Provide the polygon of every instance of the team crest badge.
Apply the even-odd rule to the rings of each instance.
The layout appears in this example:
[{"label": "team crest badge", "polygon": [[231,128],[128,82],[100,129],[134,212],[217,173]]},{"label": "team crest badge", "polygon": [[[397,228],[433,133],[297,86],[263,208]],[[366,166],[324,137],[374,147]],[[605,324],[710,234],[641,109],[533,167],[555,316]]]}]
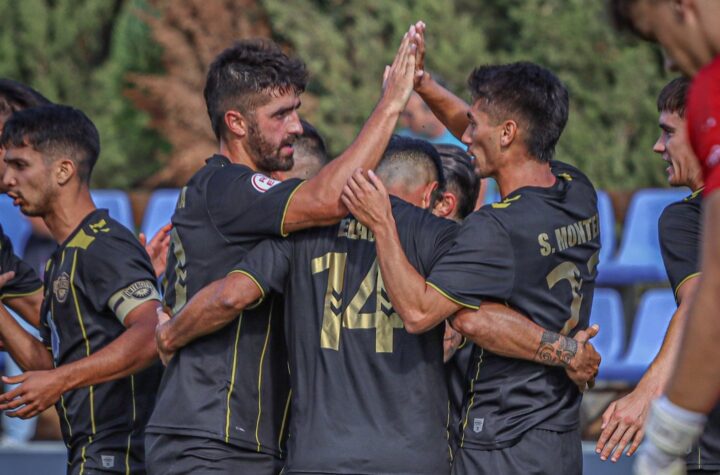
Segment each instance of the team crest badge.
[{"label": "team crest badge", "polygon": [[115,465],[115,456],[111,455],[101,455],[101,460],[103,468],[113,468]]},{"label": "team crest badge", "polygon": [[135,299],[140,300],[144,299],[148,297],[152,294],[154,289],[150,283],[146,281],[141,281],[133,284],[127,288],[123,292],[126,297]]},{"label": "team crest badge", "polygon": [[66,301],[69,292],[70,286],[70,281],[69,277],[67,273],[63,272],[53,283],[53,291],[56,298],[58,302],[63,303]]},{"label": "team crest badge", "polygon": [[251,182],[253,187],[259,192],[263,193],[267,191],[281,182],[275,180],[264,175],[259,173],[255,173],[251,178]]},{"label": "team crest badge", "polygon": [[484,418],[475,418],[473,421],[473,430],[475,433],[479,433],[483,430],[484,422]]}]

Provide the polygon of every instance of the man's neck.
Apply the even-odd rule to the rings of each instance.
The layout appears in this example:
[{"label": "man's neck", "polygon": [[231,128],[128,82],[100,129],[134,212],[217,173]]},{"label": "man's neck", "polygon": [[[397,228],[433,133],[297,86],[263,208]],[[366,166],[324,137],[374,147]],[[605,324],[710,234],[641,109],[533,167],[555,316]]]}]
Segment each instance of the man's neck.
[{"label": "man's neck", "polygon": [[75,230],[88,215],[96,209],[91,197],[88,187],[81,187],[77,193],[61,193],[54,199],[52,211],[43,217],[43,220],[50,231],[54,239],[58,244],[62,244]]},{"label": "man's neck", "polygon": [[256,164],[241,142],[236,140],[227,141],[221,138],[219,148],[219,153],[229,159],[232,163],[244,165],[255,171],[259,171],[266,173],[264,170],[259,170]]},{"label": "man's neck", "polygon": [[508,161],[505,166],[498,170],[494,177],[498,185],[501,196],[504,198],[519,188],[531,186],[548,188],[555,184],[556,178],[551,171],[549,163],[544,163],[530,157],[523,157],[517,159]]}]

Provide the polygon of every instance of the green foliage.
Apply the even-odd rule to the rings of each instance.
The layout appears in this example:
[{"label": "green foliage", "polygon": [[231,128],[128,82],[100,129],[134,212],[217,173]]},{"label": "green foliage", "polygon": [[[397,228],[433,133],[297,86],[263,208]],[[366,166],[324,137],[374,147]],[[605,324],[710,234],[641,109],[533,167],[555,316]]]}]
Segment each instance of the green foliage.
[{"label": "green foliage", "polygon": [[663,166],[652,158],[651,148],[658,133],[655,97],[665,83],[657,50],[647,44],[631,42],[614,32],[605,16],[604,3],[581,0],[487,0],[480,2],[461,0],[438,2],[434,0],[362,1],[303,0],[290,3],[279,0],[264,0],[276,37],[292,46],[307,62],[312,75],[308,92],[315,96],[317,103],[310,103],[304,112],[327,137],[331,150],[338,153],[353,139],[379,97],[382,68],[391,61],[402,34],[413,21],[421,19],[427,23],[428,67],[462,97],[467,97],[465,81],[472,68],[481,64],[528,60],[550,68],[566,83],[571,95],[571,108],[569,124],[558,146],[557,158],[576,164],[586,171],[599,188],[626,189],[644,186],[664,186]]},{"label": "green foliage", "polygon": [[134,109],[122,92],[126,85],[124,78],[128,71],[157,71],[159,51],[152,41],[146,25],[136,18],[132,11],[145,3],[141,0],[122,1],[70,0],[24,0],[20,2],[5,0],[0,3],[0,76],[12,78],[33,86],[53,101],[72,105],[85,111],[99,129],[102,143],[102,153],[93,177],[93,186],[126,188],[154,171],[158,166],[154,159],[156,149],[162,146],[161,139],[147,128],[148,117]]}]

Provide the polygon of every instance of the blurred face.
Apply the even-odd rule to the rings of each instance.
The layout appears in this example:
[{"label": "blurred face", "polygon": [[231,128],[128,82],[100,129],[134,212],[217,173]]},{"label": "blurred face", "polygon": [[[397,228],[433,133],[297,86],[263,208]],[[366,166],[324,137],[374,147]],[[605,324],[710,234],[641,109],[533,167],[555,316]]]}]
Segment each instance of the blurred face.
[{"label": "blurred face", "polygon": [[[652,150],[659,154],[668,165],[666,169],[668,177],[668,183],[672,186],[691,186],[700,176],[701,171],[699,164],[692,151],[688,142],[685,121],[681,116],[673,112],[663,111],[659,118],[659,125],[661,133]],[[672,140],[672,147],[668,146]]]},{"label": "blurred face", "polygon": [[502,124],[494,125],[487,114],[483,110],[482,101],[477,100],[473,104],[467,114],[469,122],[467,127],[462,137],[461,141],[468,146],[468,152],[471,156],[475,167],[475,171],[479,176],[484,177],[493,176],[497,169],[497,163],[500,151],[500,140],[502,128]]},{"label": "blurred face", "polygon": [[54,166],[46,162],[41,153],[28,146],[23,147],[12,147],[5,150],[4,162],[6,167],[2,182],[15,206],[19,206],[22,212],[29,216],[44,216],[49,213],[57,183],[52,179]]},{"label": "blurred face", "polygon": [[277,97],[272,97],[268,103],[256,108],[253,114],[249,114],[247,129],[247,139],[246,146],[258,169],[267,172],[291,170],[293,163],[293,144],[295,140],[302,132],[302,126],[297,111],[301,103],[298,95],[294,92],[289,92]]},{"label": "blurred face", "polygon": [[414,134],[425,137],[432,138],[441,134],[444,132],[444,127],[442,124],[425,104],[422,99],[417,93],[413,93],[410,98],[404,110],[401,115],[400,120],[401,125],[411,130]]},{"label": "blurred face", "polygon": [[[0,146],[0,194],[7,192],[2,179],[6,166],[3,160],[4,153],[4,149]],[[0,114],[0,135],[2,135],[3,128],[5,123],[9,117],[9,115]]]}]

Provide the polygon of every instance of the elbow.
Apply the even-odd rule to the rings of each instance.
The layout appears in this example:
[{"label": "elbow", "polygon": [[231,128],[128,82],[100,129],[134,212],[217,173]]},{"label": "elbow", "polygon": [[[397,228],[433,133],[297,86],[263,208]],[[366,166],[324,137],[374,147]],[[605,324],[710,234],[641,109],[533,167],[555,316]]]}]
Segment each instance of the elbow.
[{"label": "elbow", "polygon": [[421,334],[426,332],[433,328],[435,325],[429,315],[422,312],[413,311],[415,312],[409,312],[403,316],[403,320],[406,331],[411,334]]},{"label": "elbow", "polygon": [[[243,311],[246,306],[252,303],[247,301],[247,297],[245,292],[239,291],[237,285],[233,285],[233,280],[228,281],[227,278],[218,291],[215,299],[219,308],[219,314],[225,315],[229,315],[233,317],[240,312]],[[241,274],[238,274],[238,279],[242,279],[245,277]],[[235,274],[231,277],[235,278]]]},{"label": "elbow", "polygon": [[452,319],[452,327],[458,332],[475,343],[482,346],[492,346],[491,337],[492,333],[490,327],[487,323],[487,319],[483,318],[480,311],[476,312],[461,312]]}]

